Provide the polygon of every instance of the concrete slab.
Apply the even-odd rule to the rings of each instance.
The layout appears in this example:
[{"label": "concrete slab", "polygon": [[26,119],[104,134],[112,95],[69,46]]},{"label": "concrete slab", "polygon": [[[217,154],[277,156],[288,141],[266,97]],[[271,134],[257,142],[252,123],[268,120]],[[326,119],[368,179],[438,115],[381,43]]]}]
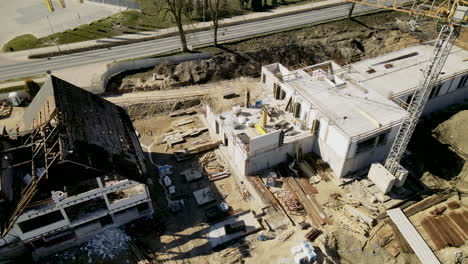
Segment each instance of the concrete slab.
[{"label": "concrete slab", "polygon": [[406,216],[404,214],[400,208],[396,209],[392,209],[387,211],[388,215],[397,227],[400,232],[406,240],[420,260],[424,264],[436,264],[441,263],[436,256],[416,229]]},{"label": "concrete slab", "polygon": [[209,203],[217,199],[215,194],[209,186],[206,187],[201,189],[194,192],[193,193],[194,196],[199,206]]},{"label": "concrete slab", "polygon": [[[241,237],[246,233],[252,231],[256,229],[261,228],[261,226],[257,219],[255,219],[253,213],[249,211],[249,212],[242,214],[233,216],[221,222],[217,223],[210,227],[207,237],[209,243],[211,247],[215,247]],[[226,234],[224,227],[225,225],[234,223],[241,220],[245,221],[246,227],[245,231],[241,231],[234,233],[230,234]]]}]

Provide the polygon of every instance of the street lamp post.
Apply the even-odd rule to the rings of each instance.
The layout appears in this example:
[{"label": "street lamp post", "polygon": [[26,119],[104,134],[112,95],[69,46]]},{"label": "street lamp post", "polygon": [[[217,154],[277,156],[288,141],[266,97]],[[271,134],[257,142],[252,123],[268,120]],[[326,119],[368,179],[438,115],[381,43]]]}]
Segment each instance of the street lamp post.
[{"label": "street lamp post", "polygon": [[[54,33],[53,28],[49,19],[49,16],[48,15],[46,16],[51,30],[53,36]],[[61,53],[60,47],[58,41],[56,43],[59,54]]]}]

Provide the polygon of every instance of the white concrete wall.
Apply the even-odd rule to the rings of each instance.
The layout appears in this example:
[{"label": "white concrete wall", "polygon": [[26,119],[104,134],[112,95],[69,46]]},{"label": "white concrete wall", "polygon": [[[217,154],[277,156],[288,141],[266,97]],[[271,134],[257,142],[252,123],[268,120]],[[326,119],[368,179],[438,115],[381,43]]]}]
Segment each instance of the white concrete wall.
[{"label": "white concrete wall", "polygon": [[231,157],[233,157],[234,164],[240,172],[244,174],[244,175],[247,174],[246,167],[247,166],[246,162],[247,158],[246,151],[241,149],[243,148],[239,145],[236,141],[236,143],[233,147],[233,152]]},{"label": "white concrete wall", "polygon": [[336,154],[344,158],[346,158],[348,150],[350,144],[350,140],[347,136],[342,134],[334,125],[330,125],[329,127],[328,125],[328,131],[327,136],[325,142],[331,149],[333,149]]},{"label": "white concrete wall", "polygon": [[[451,92],[431,98],[426,105],[423,114],[426,115],[431,113],[434,112],[440,111],[451,105],[456,104],[461,104],[465,103],[468,99],[468,87],[464,87],[456,90],[452,90]],[[453,84],[452,86],[449,88],[452,88]]]},{"label": "white concrete wall", "polygon": [[278,68],[279,70],[279,64],[275,64],[262,67],[261,83],[262,82],[263,84],[263,78],[265,78],[265,82],[264,84],[267,90],[271,92],[273,91],[274,83],[276,83],[280,84],[281,82],[273,73],[273,72],[269,70],[272,68]]},{"label": "white concrete wall", "polygon": [[287,154],[295,156],[296,151],[295,144],[300,144],[304,154],[312,152],[313,146],[316,137],[311,135],[307,137],[297,141],[297,142],[286,143],[279,147],[253,156],[249,156],[247,168],[247,174],[253,174],[265,169],[275,166],[283,162],[287,161]]},{"label": "white concrete wall", "polygon": [[[51,206],[44,210],[31,210],[27,211],[20,216],[14,226],[14,230],[23,241],[27,241],[37,237],[43,236],[46,234],[53,233],[92,221],[101,217],[111,212],[114,213],[151,200],[150,199],[148,190],[145,185],[144,192],[123,199],[111,204],[105,199],[107,206],[107,210],[96,212],[74,222],[70,222],[66,213],[63,209],[70,206],[85,202],[96,197],[107,198],[106,194],[131,187],[141,183],[126,180],[107,186],[102,186],[98,177],[97,179],[98,183],[100,187],[75,196],[68,197],[60,201],[56,200],[55,204],[51,203]],[[65,219],[24,233],[19,228],[18,224],[57,210],[58,208]],[[141,217],[137,214],[136,214],[133,219]],[[152,207],[150,206],[150,211],[152,211]]]},{"label": "white concrete wall", "polygon": [[211,137],[213,137],[217,135],[216,130],[216,123],[215,125],[216,118],[215,114],[212,111],[211,107],[207,104],[205,104],[205,109],[206,117],[208,125],[208,130]]},{"label": "white concrete wall", "polygon": [[101,232],[107,229],[117,227],[142,217],[151,215],[153,210],[150,201],[146,201],[149,203],[149,211],[140,213],[136,208],[133,208],[127,212],[119,216],[115,217],[112,214],[110,215],[114,221],[113,224],[102,226],[100,222],[89,223],[78,228],[74,229],[74,233],[75,237],[72,239],[58,243],[49,247],[42,247],[35,249],[34,254],[40,256],[45,256],[59,251],[67,248],[79,245],[85,242],[90,239],[99,232]]},{"label": "white concrete wall", "polygon": [[[423,115],[431,114],[429,113],[440,111],[451,105],[456,104],[461,104],[468,100],[468,81],[465,86],[461,88],[457,88],[460,82],[464,75],[463,75],[444,81],[440,90],[437,96],[430,98],[426,104]],[[407,103],[407,99],[412,95],[405,95],[398,98]]]},{"label": "white concrete wall", "polygon": [[277,147],[279,143],[279,140],[281,132],[280,130],[277,130],[266,134],[258,136],[250,140],[249,147],[249,155],[255,155],[256,153],[263,152],[267,150],[270,150]]},{"label": "white concrete wall", "polygon": [[23,233],[19,227],[15,223],[15,231],[19,236],[22,241],[26,241],[31,239],[35,237],[41,236],[45,234],[50,232],[54,232],[62,230],[67,229],[70,224],[70,222],[66,219],[44,226],[40,228]]},{"label": "white concrete wall", "polygon": [[397,134],[399,129],[399,125],[392,128],[389,133],[386,142],[386,144],[378,145],[374,148],[358,153],[356,154],[357,142],[352,142],[349,149],[348,153],[348,157],[345,162],[343,166],[342,177],[349,173],[368,167],[373,163],[378,162],[383,162],[386,158],[389,152]]},{"label": "white concrete wall", "polygon": [[85,237],[91,233],[94,233],[102,228],[102,224],[101,226],[100,222],[94,222],[86,225],[84,225],[78,228],[75,228],[75,234],[77,238]]},{"label": "white concrete wall", "polygon": [[122,199],[108,205],[108,209],[112,211],[112,210],[116,210],[120,208],[126,207],[133,204],[141,202],[141,201],[149,198],[148,194],[145,192],[142,193]]}]

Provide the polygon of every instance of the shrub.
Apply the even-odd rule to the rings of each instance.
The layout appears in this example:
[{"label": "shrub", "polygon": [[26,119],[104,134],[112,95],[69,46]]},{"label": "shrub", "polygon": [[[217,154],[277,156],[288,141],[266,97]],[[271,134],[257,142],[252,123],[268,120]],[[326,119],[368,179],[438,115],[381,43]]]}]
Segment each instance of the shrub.
[{"label": "shrub", "polygon": [[28,94],[32,97],[35,97],[36,95],[39,91],[41,87],[40,85],[32,80],[26,80],[25,83],[25,89]]}]

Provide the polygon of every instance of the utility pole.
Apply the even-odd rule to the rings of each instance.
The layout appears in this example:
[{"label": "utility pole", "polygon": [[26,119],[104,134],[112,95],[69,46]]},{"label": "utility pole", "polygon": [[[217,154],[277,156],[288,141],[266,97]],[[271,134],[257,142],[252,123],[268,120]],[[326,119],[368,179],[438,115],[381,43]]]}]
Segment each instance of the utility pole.
[{"label": "utility pole", "polygon": [[[53,28],[49,19],[49,16],[48,15],[46,16],[51,30],[53,36],[54,33]],[[57,41],[56,45],[59,53],[60,54],[61,52],[58,41]]]}]

